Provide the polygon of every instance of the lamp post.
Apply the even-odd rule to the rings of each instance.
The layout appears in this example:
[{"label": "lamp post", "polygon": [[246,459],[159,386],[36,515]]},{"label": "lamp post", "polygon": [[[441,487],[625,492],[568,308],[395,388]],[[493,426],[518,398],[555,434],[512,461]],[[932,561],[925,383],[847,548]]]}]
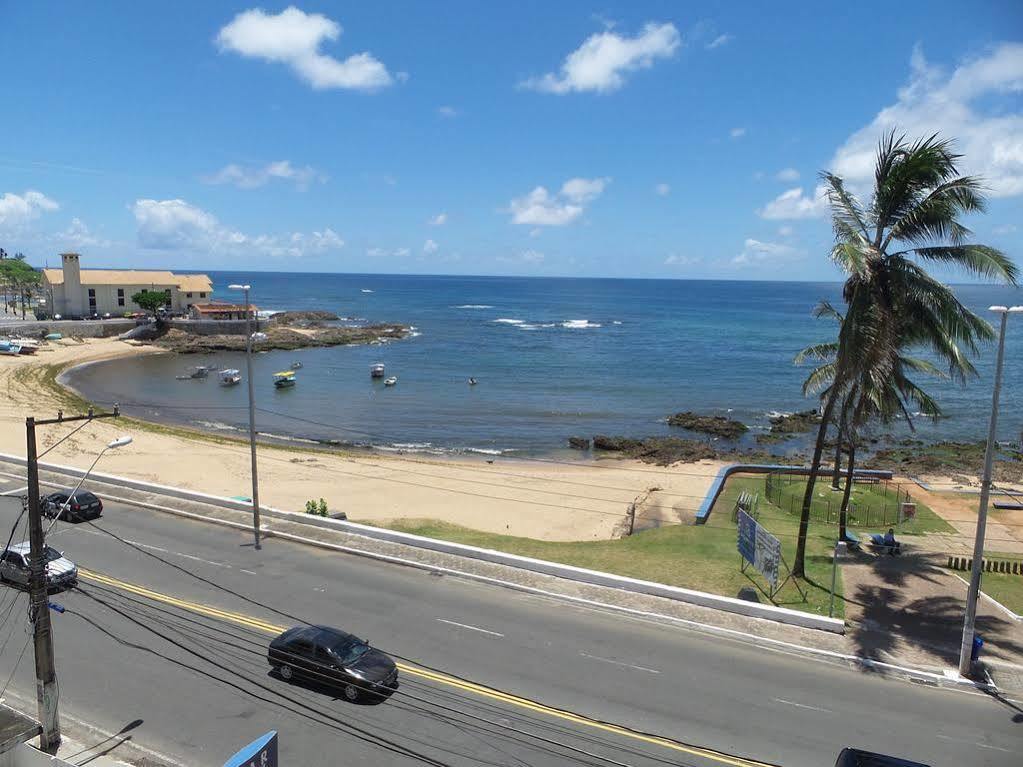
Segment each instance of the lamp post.
[{"label": "lamp post", "polygon": [[252,314],[249,297],[250,285],[231,284],[228,289],[235,290],[240,290],[244,292],[246,311],[246,355],[250,445],[254,546],[257,551],[261,548],[260,537],[260,510],[258,490],[258,477],[255,423],[254,390],[252,363],[252,345],[255,335],[251,328]]},{"label": "lamp post", "polygon": [[991,485],[991,479],[996,437],[998,411],[1004,355],[1005,338],[1009,314],[1023,313],[1023,306],[991,306],[990,311],[1001,314],[999,341],[996,364],[992,404],[986,448],[970,583],[967,598],[959,667],[959,674],[966,676],[971,670],[977,605],[980,587],[985,533]]},{"label": "lamp post", "polygon": [[130,435],[124,435],[108,443],[98,454],[88,469],[82,476],[74,489],[60,508],[56,512],[52,521],[46,532],[48,533],[67,508],[73,501],[76,495],[101,458],[108,450],[120,448],[132,443],[133,439]]}]

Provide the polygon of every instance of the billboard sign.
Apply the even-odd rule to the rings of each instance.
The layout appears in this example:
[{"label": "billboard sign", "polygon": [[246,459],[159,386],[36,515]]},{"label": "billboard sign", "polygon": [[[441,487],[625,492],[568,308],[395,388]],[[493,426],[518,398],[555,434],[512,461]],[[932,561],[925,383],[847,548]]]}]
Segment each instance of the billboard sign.
[{"label": "billboard sign", "polygon": [[777,588],[779,565],[781,558],[781,548],[780,541],[762,526],[749,514],[741,510],[737,513],[738,533],[737,547],[741,556],[766,578],[773,588]]},{"label": "billboard sign", "polygon": [[251,743],[239,751],[226,762],[224,767],[278,767],[278,735],[276,731],[271,731]]}]

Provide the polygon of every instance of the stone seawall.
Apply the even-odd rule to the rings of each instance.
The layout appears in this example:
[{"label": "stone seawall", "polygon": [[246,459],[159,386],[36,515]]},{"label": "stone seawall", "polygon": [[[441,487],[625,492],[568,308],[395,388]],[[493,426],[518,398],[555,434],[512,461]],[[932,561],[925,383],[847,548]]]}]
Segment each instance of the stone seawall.
[{"label": "stone seawall", "polygon": [[[183,319],[172,319],[165,322],[169,327],[179,329],[190,334],[203,336],[218,335],[239,335],[244,336],[246,332],[246,320],[242,319],[236,320],[205,320]],[[253,333],[258,329],[265,329],[266,321],[257,320],[254,324]]]},{"label": "stone seawall", "polygon": [[67,337],[98,338],[116,336],[135,327],[135,320],[119,318],[104,320],[82,320],[32,321],[0,324],[0,336],[39,338],[50,333],[59,333]]}]

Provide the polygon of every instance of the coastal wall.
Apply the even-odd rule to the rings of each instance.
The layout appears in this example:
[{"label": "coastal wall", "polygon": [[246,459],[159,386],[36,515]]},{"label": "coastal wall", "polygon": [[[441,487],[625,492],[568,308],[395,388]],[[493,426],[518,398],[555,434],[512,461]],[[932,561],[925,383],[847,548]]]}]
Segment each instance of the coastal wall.
[{"label": "coastal wall", "polygon": [[0,335],[15,337],[21,336],[37,338],[50,333],[59,333],[67,337],[96,338],[117,336],[135,327],[135,320],[131,319],[118,318],[103,320],[82,320],[34,321],[11,323],[0,323]]},{"label": "coastal wall", "polygon": [[[169,327],[179,329],[189,334],[205,336],[214,335],[246,335],[246,320],[200,320],[176,318],[166,321]],[[257,319],[253,332],[260,329],[260,323]],[[265,330],[265,321],[263,324]]]}]

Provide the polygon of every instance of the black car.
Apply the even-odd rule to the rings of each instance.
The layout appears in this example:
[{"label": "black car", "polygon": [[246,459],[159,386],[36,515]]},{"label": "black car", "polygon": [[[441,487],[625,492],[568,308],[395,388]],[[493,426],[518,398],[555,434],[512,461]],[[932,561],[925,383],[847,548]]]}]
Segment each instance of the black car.
[{"label": "black car", "polygon": [[98,518],[101,514],[103,509],[102,501],[90,491],[80,489],[74,492],[70,489],[52,493],[41,499],[42,512],[49,517],[54,517],[60,514],[60,518],[69,521],[79,521]]},{"label": "black car", "polygon": [[300,676],[320,685],[340,690],[346,699],[353,702],[362,697],[384,698],[398,688],[396,663],[386,654],[369,646],[364,640],[340,630],[324,626],[301,626],[289,629],[270,642],[268,654],[269,665],[286,681]]},{"label": "black car", "polygon": [[900,758],[852,748],[844,748],[840,753],[834,767],[928,767],[928,765]]}]

